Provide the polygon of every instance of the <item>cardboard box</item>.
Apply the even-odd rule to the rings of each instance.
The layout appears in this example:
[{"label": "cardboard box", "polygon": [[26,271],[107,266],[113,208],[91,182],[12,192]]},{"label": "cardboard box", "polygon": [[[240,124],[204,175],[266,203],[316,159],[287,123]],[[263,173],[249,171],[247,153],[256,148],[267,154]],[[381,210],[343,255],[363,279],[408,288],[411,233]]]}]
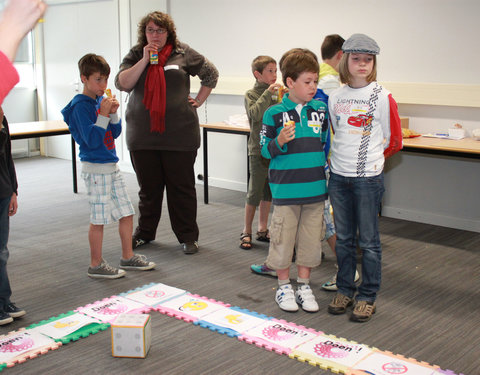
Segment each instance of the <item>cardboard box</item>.
[{"label": "cardboard box", "polygon": [[150,315],[146,314],[120,314],[111,325],[112,352],[112,356],[116,357],[145,358],[149,350],[151,342],[151,322]]}]

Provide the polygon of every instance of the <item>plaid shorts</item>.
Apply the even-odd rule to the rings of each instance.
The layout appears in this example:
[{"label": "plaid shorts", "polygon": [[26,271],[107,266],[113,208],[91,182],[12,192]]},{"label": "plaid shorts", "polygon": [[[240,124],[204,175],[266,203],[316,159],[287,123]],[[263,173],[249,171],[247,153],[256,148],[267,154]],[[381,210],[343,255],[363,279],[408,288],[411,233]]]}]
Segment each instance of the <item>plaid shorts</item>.
[{"label": "plaid shorts", "polygon": [[129,198],[124,180],[119,170],[112,173],[102,174],[82,172],[82,177],[85,182],[89,199],[91,212],[90,213],[90,223],[96,225],[105,225],[119,220],[123,217],[131,216],[135,214],[134,208]]}]

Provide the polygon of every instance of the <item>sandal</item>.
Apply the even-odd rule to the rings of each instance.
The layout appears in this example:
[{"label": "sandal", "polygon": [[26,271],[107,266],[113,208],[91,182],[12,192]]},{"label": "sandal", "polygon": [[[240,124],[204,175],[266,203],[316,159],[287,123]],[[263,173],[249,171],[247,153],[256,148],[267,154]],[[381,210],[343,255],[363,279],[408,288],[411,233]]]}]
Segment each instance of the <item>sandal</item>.
[{"label": "sandal", "polygon": [[239,246],[241,249],[246,250],[250,250],[252,247],[252,243],[251,239],[252,235],[249,233],[242,233],[240,238],[241,242]]},{"label": "sandal", "polygon": [[269,231],[268,229],[264,231],[259,231],[255,234],[257,235],[256,239],[257,241],[266,242],[270,242]]}]

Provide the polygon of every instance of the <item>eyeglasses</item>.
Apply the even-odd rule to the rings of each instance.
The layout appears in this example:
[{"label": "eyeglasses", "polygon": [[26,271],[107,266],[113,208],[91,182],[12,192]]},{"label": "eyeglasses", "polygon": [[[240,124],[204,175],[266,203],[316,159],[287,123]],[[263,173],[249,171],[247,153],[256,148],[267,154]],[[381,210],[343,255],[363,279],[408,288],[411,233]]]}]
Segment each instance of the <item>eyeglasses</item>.
[{"label": "eyeglasses", "polygon": [[146,28],[146,33],[150,34],[154,34],[155,33],[160,35],[166,33],[167,31],[168,30],[164,29],[159,28],[161,29]]}]

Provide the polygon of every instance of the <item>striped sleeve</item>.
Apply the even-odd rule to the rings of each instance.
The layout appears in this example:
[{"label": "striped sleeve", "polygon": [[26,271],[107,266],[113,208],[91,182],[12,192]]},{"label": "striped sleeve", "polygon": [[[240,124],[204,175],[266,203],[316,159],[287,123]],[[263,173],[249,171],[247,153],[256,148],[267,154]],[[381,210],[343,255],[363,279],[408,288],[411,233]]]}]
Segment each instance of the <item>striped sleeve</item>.
[{"label": "striped sleeve", "polygon": [[278,155],[285,153],[287,150],[287,143],[281,149],[277,141],[277,130],[274,124],[271,108],[269,108],[265,113],[263,117],[263,121],[262,130],[260,136],[261,153],[263,157],[267,159],[271,159]]}]

